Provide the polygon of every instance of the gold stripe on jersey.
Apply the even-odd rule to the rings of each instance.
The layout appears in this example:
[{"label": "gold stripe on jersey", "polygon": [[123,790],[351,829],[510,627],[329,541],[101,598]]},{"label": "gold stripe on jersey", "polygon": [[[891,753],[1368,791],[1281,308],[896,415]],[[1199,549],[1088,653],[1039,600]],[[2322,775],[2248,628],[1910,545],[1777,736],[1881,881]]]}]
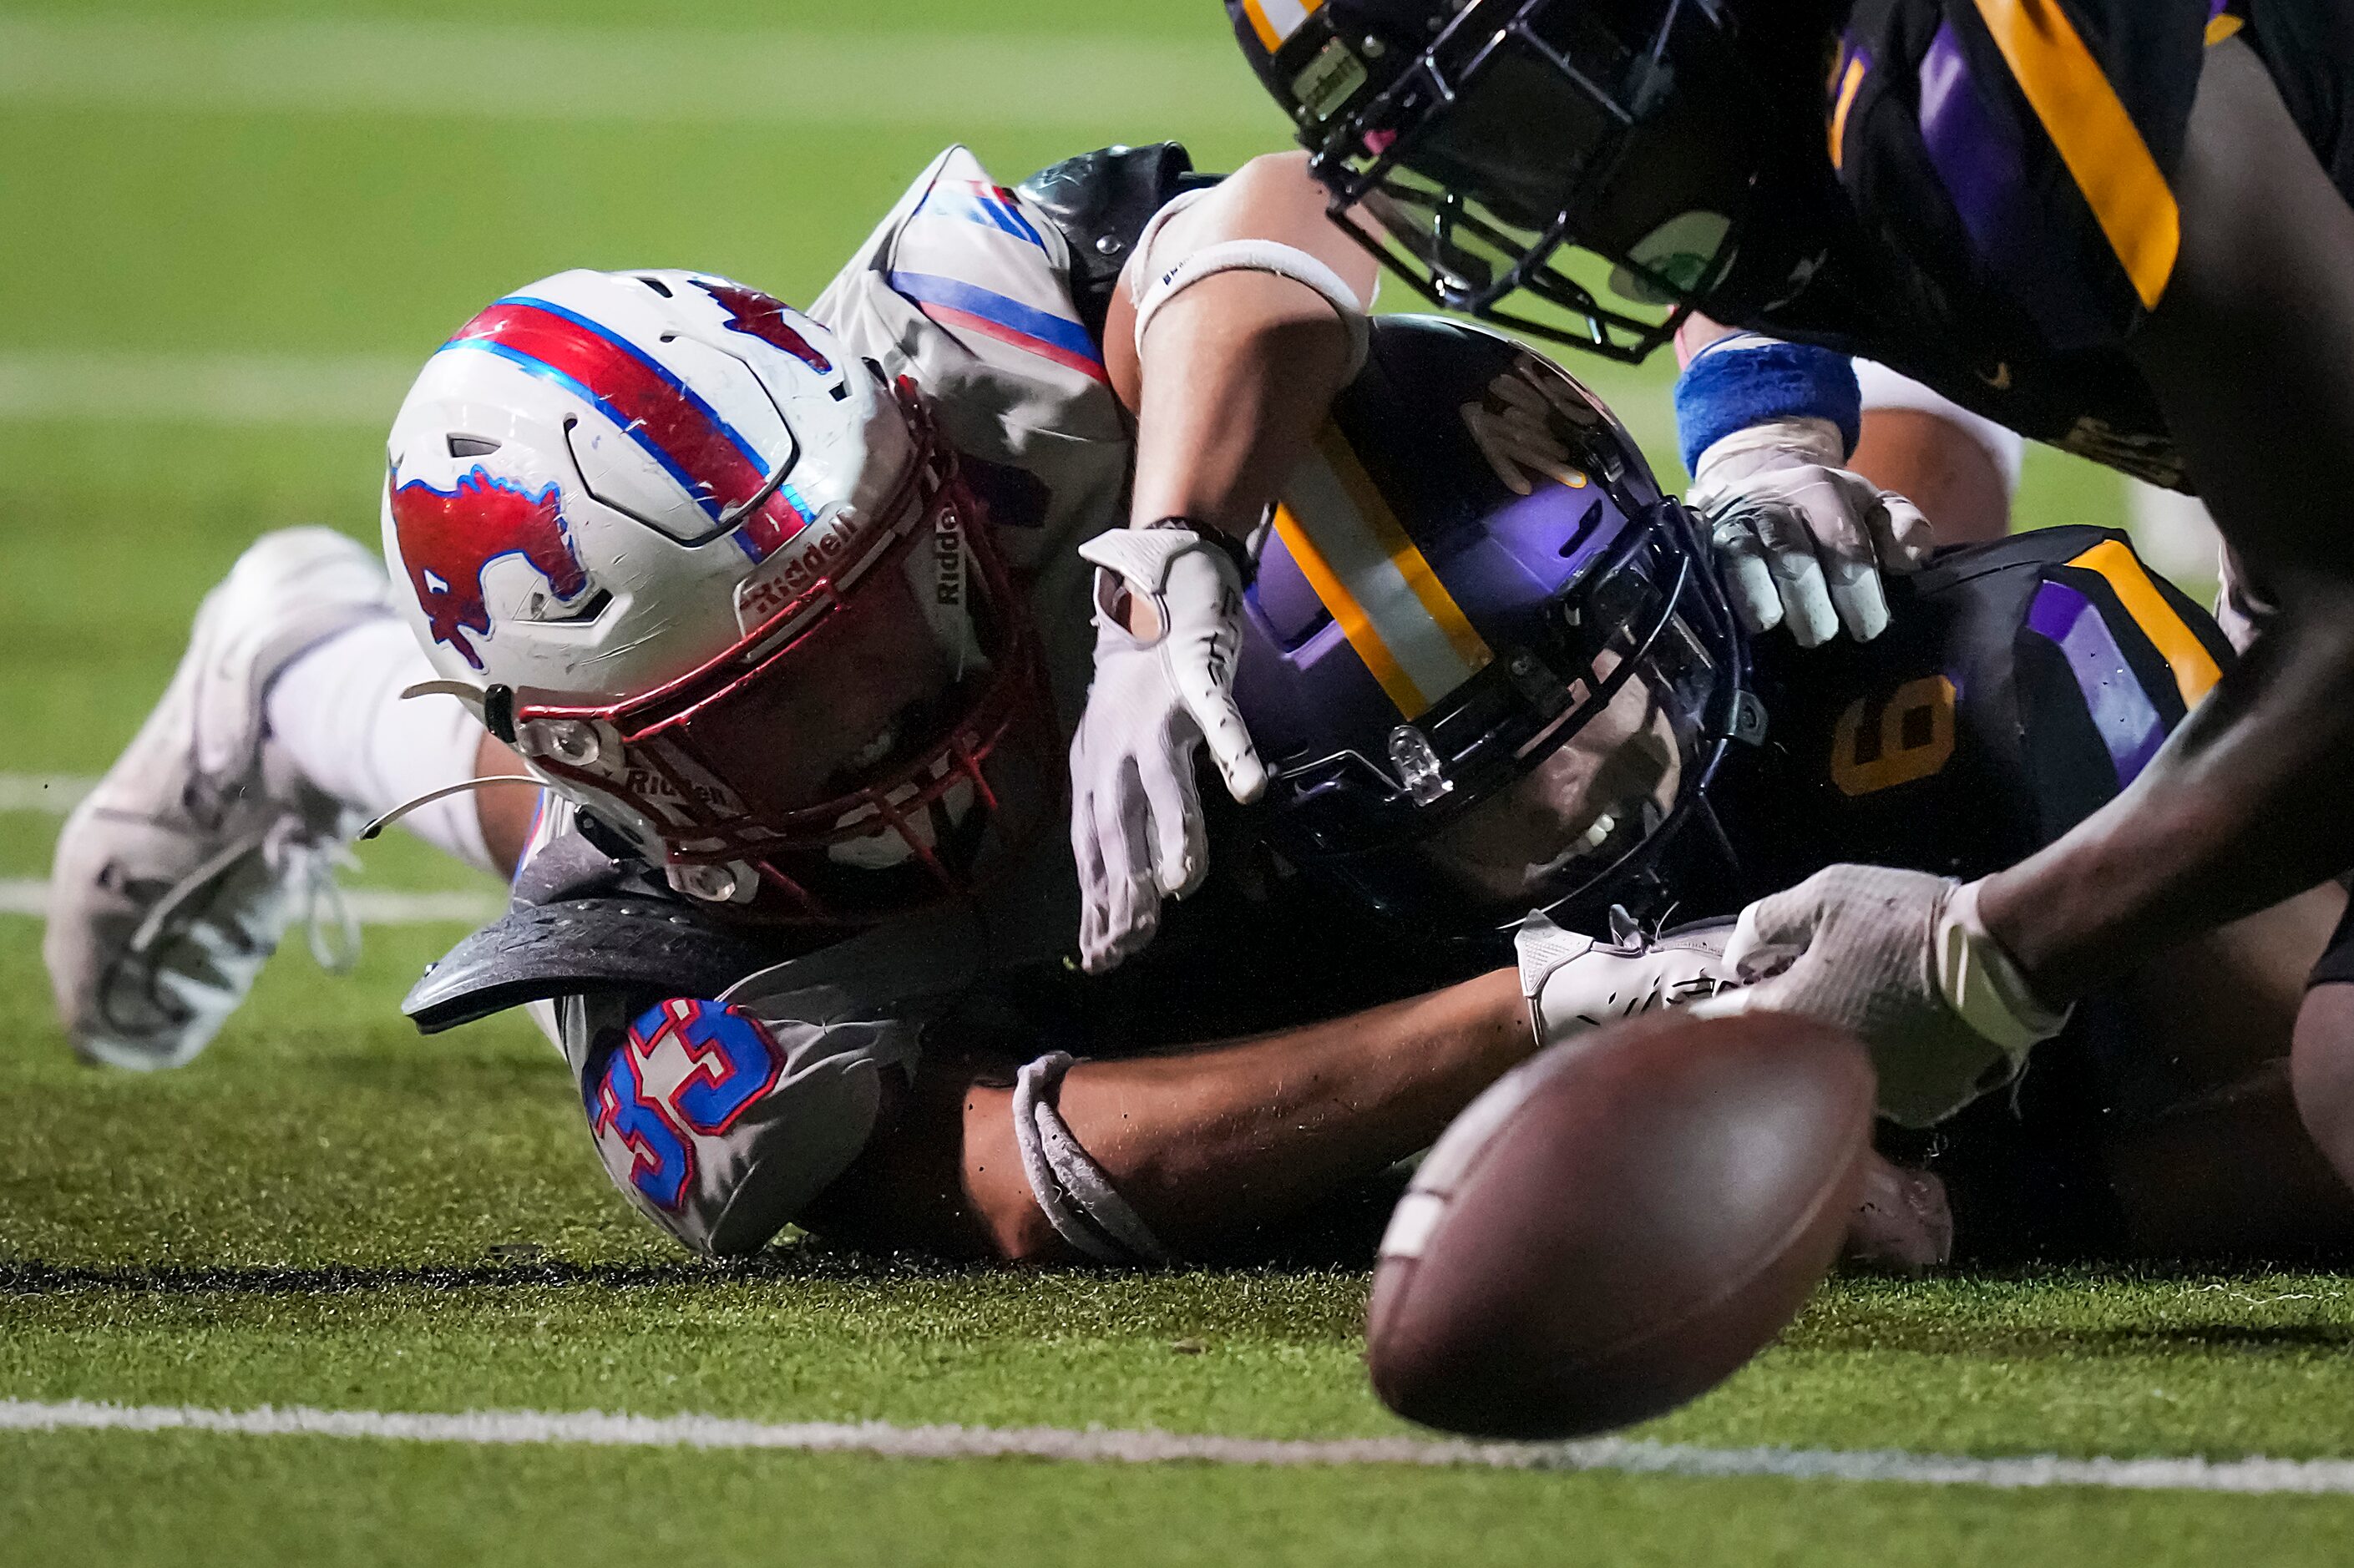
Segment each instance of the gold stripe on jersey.
[{"label": "gold stripe on jersey", "polygon": [[2221,671],[2214,658],[2152,581],[2141,562],[2123,542],[2106,539],[2068,562],[2068,566],[2093,570],[2106,580],[2128,615],[2167,662],[2186,708],[2194,707],[2219,681]]},{"label": "gold stripe on jersey", "polygon": [[2086,200],[2145,308],[2155,309],[2168,284],[2179,248],[2179,215],[2176,201],[2137,127],[2057,0],[1975,0],[1976,7],[2031,105]]},{"label": "gold stripe on jersey", "polygon": [[2244,17],[2226,13],[2211,17],[2204,30],[2204,44],[2209,47],[2213,47],[2236,35],[2244,26]]},{"label": "gold stripe on jersey", "polygon": [[1850,58],[1840,83],[1829,132],[1830,158],[1835,170],[1843,169],[1843,154],[1846,127],[1852,106],[1866,75],[1866,65],[1861,55]]},{"label": "gold stripe on jersey", "polygon": [[1490,650],[1409,536],[1337,427],[1328,425],[1317,442],[1315,454],[1295,475],[1275,514],[1274,525],[1317,596],[1403,717],[1415,718],[1494,659]]}]

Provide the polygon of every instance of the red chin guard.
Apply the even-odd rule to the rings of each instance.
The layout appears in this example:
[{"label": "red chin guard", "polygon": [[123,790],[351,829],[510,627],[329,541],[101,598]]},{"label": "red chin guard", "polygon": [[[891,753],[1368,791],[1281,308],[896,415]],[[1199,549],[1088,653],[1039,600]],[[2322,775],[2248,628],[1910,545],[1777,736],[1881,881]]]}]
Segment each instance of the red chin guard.
[{"label": "red chin guard", "polygon": [[[611,704],[586,704],[527,687],[512,693],[512,728],[517,748],[605,824],[628,837],[688,895],[748,918],[854,927],[970,895],[1060,806],[1066,788],[1062,747],[1033,622],[992,538],[984,506],[958,479],[955,461],[907,382],[897,387],[917,450],[906,478],[878,514],[893,519],[868,547],[820,577],[717,657],[647,694]],[[957,572],[970,646],[987,668],[967,675],[918,606],[907,567],[917,548],[970,568]],[[905,704],[872,693],[896,678],[910,685]],[[870,735],[885,754],[874,759],[856,755]],[[912,715],[922,733],[901,741]]]}]

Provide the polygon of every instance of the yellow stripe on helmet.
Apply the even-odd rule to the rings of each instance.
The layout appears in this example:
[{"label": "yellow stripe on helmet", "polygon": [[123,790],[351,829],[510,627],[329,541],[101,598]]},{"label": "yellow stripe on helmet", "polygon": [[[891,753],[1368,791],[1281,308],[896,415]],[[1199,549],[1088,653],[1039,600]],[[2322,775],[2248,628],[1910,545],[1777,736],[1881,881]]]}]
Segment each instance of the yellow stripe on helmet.
[{"label": "yellow stripe on helmet", "polygon": [[1988,30],[2089,206],[2145,307],[2154,310],[2164,293],[2179,249],[2179,207],[2145,141],[2095,59],[2056,0],[1974,0]]},{"label": "yellow stripe on helmet", "polygon": [[1318,446],[1387,554],[1390,563],[1470,673],[1492,662],[1492,652],[1401,524],[1388,503],[1336,425],[1327,425]]},{"label": "yellow stripe on helmet", "polygon": [[2219,681],[2221,671],[2214,658],[2153,582],[2140,561],[2124,543],[2114,539],[2102,542],[2068,562],[2068,566],[2094,570],[2107,581],[2130,618],[2168,662],[2186,708],[2195,706]]},{"label": "yellow stripe on helmet", "polygon": [[1272,54],[1323,4],[1323,0],[1244,0],[1244,10],[1264,48]]},{"label": "yellow stripe on helmet", "polygon": [[1346,639],[1400,713],[1411,717],[1428,708],[1418,687],[1400,669],[1378,633],[1373,630],[1362,609],[1288,506],[1278,502],[1274,514],[1274,527],[1315,593],[1341,628]]},{"label": "yellow stripe on helmet", "polygon": [[1327,425],[1310,461],[1296,473],[1275,514],[1275,527],[1319,599],[1404,718],[1415,718],[1494,659],[1491,651],[1414,543],[1337,427]]}]

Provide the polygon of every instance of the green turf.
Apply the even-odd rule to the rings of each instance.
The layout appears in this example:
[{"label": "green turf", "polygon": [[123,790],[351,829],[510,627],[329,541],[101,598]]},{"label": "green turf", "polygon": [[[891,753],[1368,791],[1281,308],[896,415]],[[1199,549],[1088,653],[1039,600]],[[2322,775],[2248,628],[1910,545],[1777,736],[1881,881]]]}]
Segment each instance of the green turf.
[{"label": "green turf", "polygon": [[[2134,1565],[2226,1560],[2296,1566],[2341,1562],[2345,1511],[2326,1502],[2071,1494],[1977,1496],[1862,1488],[1833,1490],[1780,1482],[1170,1468],[1125,1472],[1012,1462],[970,1465],[666,1453],[522,1452],[496,1457],[423,1447],[156,1437],[130,1447],[80,1436],[0,1442],[16,1491],[0,1504],[0,1529],[27,1563],[98,1553],[104,1561],[227,1563],[345,1561],[559,1563],[630,1561],[1066,1565],[1287,1563],[1347,1568],[1364,1563],[1556,1563],[1576,1568],[1682,1568],[1694,1563],[1912,1565],[2017,1563]],[[158,1495],[203,1499],[164,1520],[135,1500]],[[265,1515],[240,1503],[255,1497],[278,1499]]]},{"label": "green turf", "polygon": [[[730,1268],[687,1260],[634,1218],[597,1169],[562,1065],[520,1018],[420,1039],[393,1007],[455,927],[372,929],[358,974],[335,980],[290,951],[203,1060],[157,1079],[103,1075],[73,1064],[48,1009],[36,921],[0,916],[0,993],[18,999],[0,1048],[0,1398],[452,1410],[487,1405],[807,1418],[1118,1425],[1273,1436],[1394,1433],[1362,1379],[1357,1271],[1106,1277],[945,1271],[790,1249]],[[2080,1493],[2011,1494],[1787,1482],[1350,1471],[1287,1472],[586,1450],[500,1450],[178,1435],[60,1434],[0,1436],[0,1562],[709,1562],[1803,1563],[2338,1562],[2354,1503]],[[277,113],[10,99],[0,60],[0,355],[284,355],[376,365],[414,360],[493,293],[557,267],[656,262],[724,269],[805,298],[938,147],[963,135],[1002,178],[1098,143],[1181,134],[1214,167],[1281,142],[1240,78],[1182,114],[1044,127],[1030,103],[965,126],[857,82],[805,84],[862,95],[839,126],[477,122],[461,115]],[[2136,1455],[2346,1455],[2354,1308],[2334,1277],[2062,1275],[1901,1285],[1842,1281],[1729,1387],[1646,1434],[1695,1443]],[[0,735],[9,772],[93,773],[110,762],[167,679],[198,598],[257,533],[315,520],[371,538],[387,418],[243,426],[14,408],[0,418]],[[1169,52],[1225,47],[1209,0],[905,0],[855,8],[790,0],[707,0],[683,21],[616,0],[506,0],[500,27],[690,26],[721,49],[737,30],[1037,37],[1129,48],[1139,81]],[[328,7],[316,0],[164,0],[1,13],[64,22],[139,17],[188,26],[381,18],[463,29],[488,15],[462,0]],[[2028,521],[2116,521],[2117,484],[2073,460],[2036,453],[2020,505]],[[1672,473],[1665,368],[1580,365]],[[419,889],[485,885],[399,836],[361,852],[366,885]],[[0,813],[0,879],[40,875],[58,818]]]}]

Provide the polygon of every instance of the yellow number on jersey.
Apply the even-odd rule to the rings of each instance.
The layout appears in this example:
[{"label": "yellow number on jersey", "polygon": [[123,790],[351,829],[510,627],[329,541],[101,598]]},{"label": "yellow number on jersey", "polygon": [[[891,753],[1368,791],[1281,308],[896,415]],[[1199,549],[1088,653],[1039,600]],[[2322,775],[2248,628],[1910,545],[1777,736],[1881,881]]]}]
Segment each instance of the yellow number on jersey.
[{"label": "yellow number on jersey", "polygon": [[1830,768],[1832,779],[1844,795],[1858,797],[1934,776],[1952,758],[1956,736],[1956,690],[1945,675],[1936,673],[1899,686],[1882,708],[1876,734],[1864,731],[1867,700],[1860,697],[1841,714],[1835,727]]}]

